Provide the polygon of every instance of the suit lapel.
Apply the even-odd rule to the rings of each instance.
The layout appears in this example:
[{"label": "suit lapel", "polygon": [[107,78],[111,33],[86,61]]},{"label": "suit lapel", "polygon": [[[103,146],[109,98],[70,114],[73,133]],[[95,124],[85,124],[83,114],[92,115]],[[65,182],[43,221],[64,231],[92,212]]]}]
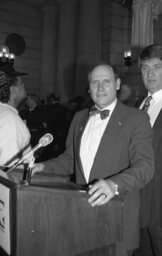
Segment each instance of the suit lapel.
[{"label": "suit lapel", "polygon": [[159,122],[161,125],[162,121],[162,109],[161,109],[157,117],[153,126],[153,129],[156,129],[156,126],[158,129],[159,125]]},{"label": "suit lapel", "polygon": [[84,177],[84,173],[80,157],[80,153],[81,139],[86,126],[89,119],[88,108],[83,114],[81,118],[80,119],[78,130],[76,141],[76,154],[79,167]]},{"label": "suit lapel", "polygon": [[125,121],[124,120],[124,105],[118,101],[116,106],[111,116],[104,133],[102,137],[96,154],[91,171],[90,176],[90,180],[92,180],[94,179],[96,175],[95,174],[97,170],[98,172],[98,164],[100,163],[100,159],[102,159],[102,154],[104,153],[105,155],[105,147],[107,151],[110,150],[111,150],[111,146],[118,137],[120,134],[121,129]]}]

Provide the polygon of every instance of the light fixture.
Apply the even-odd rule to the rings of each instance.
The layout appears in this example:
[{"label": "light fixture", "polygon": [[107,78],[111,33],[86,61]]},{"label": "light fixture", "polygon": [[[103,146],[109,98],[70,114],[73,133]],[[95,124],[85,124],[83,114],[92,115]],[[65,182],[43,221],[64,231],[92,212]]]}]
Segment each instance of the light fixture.
[{"label": "light fixture", "polygon": [[128,50],[124,52],[124,62],[125,66],[131,66],[132,62],[131,54],[131,50]]},{"label": "light fixture", "polygon": [[15,58],[15,54],[13,53],[9,53],[9,50],[7,46],[2,46],[1,50],[0,51],[0,65],[2,65],[8,63],[12,65],[14,64]]}]

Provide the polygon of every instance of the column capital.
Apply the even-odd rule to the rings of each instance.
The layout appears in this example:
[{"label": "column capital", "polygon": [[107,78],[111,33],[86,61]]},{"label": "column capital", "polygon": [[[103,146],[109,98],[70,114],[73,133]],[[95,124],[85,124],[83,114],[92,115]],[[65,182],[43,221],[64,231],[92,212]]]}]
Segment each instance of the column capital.
[{"label": "column capital", "polygon": [[152,11],[153,19],[157,19],[160,14],[161,14],[162,10],[162,1],[160,0],[133,0],[133,9],[137,8],[141,8],[145,6],[149,6],[150,7]]}]

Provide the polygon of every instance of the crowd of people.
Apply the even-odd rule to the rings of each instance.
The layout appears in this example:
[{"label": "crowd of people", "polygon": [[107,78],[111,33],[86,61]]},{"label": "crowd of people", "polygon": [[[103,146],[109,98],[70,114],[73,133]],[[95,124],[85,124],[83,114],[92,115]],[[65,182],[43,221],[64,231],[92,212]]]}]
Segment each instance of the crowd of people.
[{"label": "crowd of people", "polygon": [[[0,164],[10,166],[28,149],[30,141],[33,147],[42,135],[47,132],[51,133],[54,137],[54,141],[44,150],[40,151],[36,157],[36,163],[31,174],[43,172],[47,169],[53,172],[68,175],[73,175],[75,182],[82,185],[87,185],[89,197],[88,202],[93,207],[106,206],[111,199],[117,195],[121,195],[123,200],[123,239],[115,244],[116,256],[131,256],[140,245],[140,231],[149,238],[153,256],[162,256],[162,173],[161,169],[162,163],[162,132],[161,128],[162,114],[162,45],[150,45],[142,50],[139,56],[139,67],[144,85],[147,91],[147,95],[133,107],[128,106],[127,101],[131,92],[125,97],[119,93],[121,80],[116,68],[105,62],[101,62],[89,69],[88,78],[89,85],[88,96],[86,100],[81,96],[77,96],[65,105],[61,105],[59,96],[53,93],[49,94],[45,103],[41,104],[37,95],[31,93],[26,97],[24,85],[21,79],[22,74],[8,68],[4,65],[0,66],[0,134],[1,138],[0,149]],[[105,255],[105,251],[101,252],[100,256]],[[8,150],[8,145],[12,145]]]},{"label": "crowd of people", "polygon": [[46,133],[51,133],[54,138],[53,142],[45,149],[40,149],[36,154],[36,161],[45,160],[55,157],[62,153],[65,149],[66,138],[68,133],[69,128],[75,113],[86,107],[85,104],[87,104],[83,96],[77,96],[70,100],[65,104],[60,104],[60,98],[57,94],[53,93],[49,93],[46,98],[46,101],[43,102],[43,104],[37,95],[31,92],[21,103],[18,107],[19,114],[23,120],[26,124],[30,132],[31,136],[31,146],[34,147],[38,142],[41,137]]}]

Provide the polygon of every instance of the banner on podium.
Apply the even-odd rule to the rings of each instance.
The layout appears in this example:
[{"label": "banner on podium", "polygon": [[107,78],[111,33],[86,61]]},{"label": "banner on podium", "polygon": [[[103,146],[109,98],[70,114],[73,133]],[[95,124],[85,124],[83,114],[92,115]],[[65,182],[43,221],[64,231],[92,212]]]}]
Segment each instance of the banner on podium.
[{"label": "banner on podium", "polygon": [[8,187],[1,184],[0,185],[0,247],[9,255],[11,255],[11,249],[10,232],[10,195],[10,190]]}]

